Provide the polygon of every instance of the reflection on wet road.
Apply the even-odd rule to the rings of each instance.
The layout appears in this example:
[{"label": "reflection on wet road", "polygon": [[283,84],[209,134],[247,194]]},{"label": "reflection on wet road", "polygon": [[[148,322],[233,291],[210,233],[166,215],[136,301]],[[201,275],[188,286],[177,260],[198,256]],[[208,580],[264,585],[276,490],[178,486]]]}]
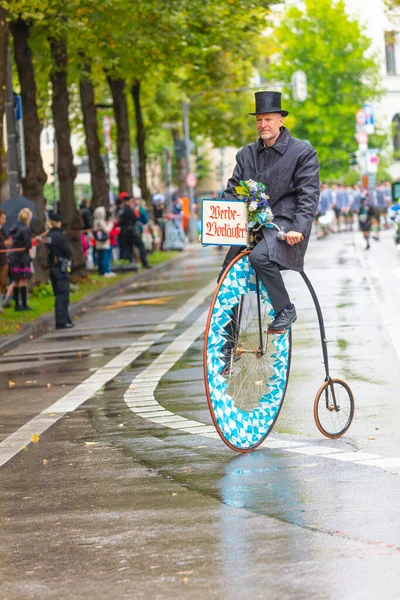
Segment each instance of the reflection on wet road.
[{"label": "reflection on wet road", "polygon": [[[396,269],[397,254],[391,259],[389,242],[368,258],[368,280],[352,235],[343,234],[340,240],[333,237],[310,246],[307,271],[321,299],[329,338],[332,375],[346,379],[356,395],[356,416],[348,435],[337,441],[323,438],[313,424],[312,401],[324,377],[316,318],[308,292],[297,274],[285,273],[300,318],[294,329],[293,362],[288,394],[274,432],[257,452],[237,456],[222,444],[214,430],[206,404],[202,375],[202,330],[221,256],[216,249],[192,249],[184,259],[153,279],[109,298],[80,317],[75,330],[62,338],[54,332],[16,348],[0,359],[0,384],[2,388],[0,462],[1,511],[5,526],[0,545],[0,590],[3,598],[102,598],[243,597],[291,599],[397,598],[400,585],[400,526],[398,510],[400,460],[398,391],[399,359],[375,298],[379,292],[376,271],[385,290],[390,264]],[[40,435],[38,443],[28,443],[34,434]]]}]

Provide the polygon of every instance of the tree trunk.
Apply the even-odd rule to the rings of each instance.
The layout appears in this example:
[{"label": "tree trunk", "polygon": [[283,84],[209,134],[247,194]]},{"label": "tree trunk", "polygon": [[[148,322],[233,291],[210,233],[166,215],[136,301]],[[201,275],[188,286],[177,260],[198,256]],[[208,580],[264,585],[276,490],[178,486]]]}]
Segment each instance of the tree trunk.
[{"label": "tree trunk", "polygon": [[73,163],[73,155],[70,140],[69,107],[69,96],[67,84],[67,43],[65,38],[56,39],[50,38],[50,43],[53,62],[50,76],[52,85],[52,111],[58,151],[58,174],[60,190],[60,210],[63,220],[63,224],[73,249],[72,270],[75,276],[85,275],[85,260],[82,249],[80,229],[81,225],[81,218],[76,206],[74,191],[74,182],[76,175],[76,169]]},{"label": "tree trunk", "polygon": [[147,164],[146,160],[145,141],[146,136],[140,100],[140,81],[136,81],[132,86],[131,91],[134,103],[136,119],[137,137],[137,144],[139,156],[139,178],[142,197],[150,208],[151,202],[150,192],[147,185],[147,177],[146,168]]},{"label": "tree trunk", "polygon": [[[34,227],[34,233],[42,233],[45,228],[45,201],[43,192],[47,177],[43,167],[40,149],[40,139],[42,128],[37,111],[37,94],[32,54],[29,44],[30,28],[27,22],[20,18],[10,24],[14,42],[14,56],[20,82],[22,103],[26,166],[26,176],[22,181],[23,195],[33,201],[36,205],[37,221]],[[46,282],[48,278],[47,254],[44,247],[39,245],[35,262],[35,272],[34,283]]]},{"label": "tree trunk", "polygon": [[86,137],[86,143],[88,154],[91,177],[91,183],[93,195],[91,206],[94,209],[100,206],[109,207],[109,191],[106,172],[103,160],[101,154],[101,148],[98,134],[97,111],[95,103],[94,89],[93,84],[90,78],[91,74],[90,66],[86,64],[83,67],[83,75],[80,81],[80,93],[81,105],[83,113],[83,119]]},{"label": "tree trunk", "polygon": [[[186,176],[186,162],[185,158],[179,158],[175,158],[176,169],[176,173],[178,188],[178,192],[180,196],[185,196],[187,191]],[[175,147],[175,143],[180,137],[178,129],[172,129],[172,135]]]},{"label": "tree trunk", "polygon": [[119,192],[126,192],[131,195],[133,194],[132,172],[131,159],[131,151],[129,133],[129,124],[128,107],[125,92],[125,81],[122,79],[117,79],[107,76],[107,80],[112,94],[113,100],[114,115],[117,127],[117,162],[119,185]]},{"label": "tree trunk", "polygon": [[5,107],[5,95],[7,71],[7,54],[8,48],[9,26],[7,20],[7,11],[0,5],[0,193],[4,176],[3,173],[3,118]]}]

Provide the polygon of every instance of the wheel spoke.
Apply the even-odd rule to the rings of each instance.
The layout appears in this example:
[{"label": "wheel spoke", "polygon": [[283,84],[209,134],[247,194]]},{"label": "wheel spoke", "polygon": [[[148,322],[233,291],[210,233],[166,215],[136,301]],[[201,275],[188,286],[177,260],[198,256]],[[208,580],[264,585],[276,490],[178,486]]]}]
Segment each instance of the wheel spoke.
[{"label": "wheel spoke", "polygon": [[[211,308],[205,340],[207,390],[209,406],[218,431],[225,442],[236,450],[247,450],[259,444],[269,433],[277,417],[285,394],[289,369],[291,340],[289,334],[268,338],[264,332],[262,342],[265,347],[260,349],[260,334],[257,297],[254,273],[245,254],[232,264],[220,285],[219,292]],[[261,283],[261,322],[263,333],[267,328],[270,320],[271,304]]]},{"label": "wheel spoke", "polygon": [[321,432],[328,437],[339,437],[345,433],[351,424],[354,413],[354,401],[352,393],[348,385],[340,380],[334,379],[332,384],[334,388],[337,410],[330,410],[334,405],[331,386],[327,381],[320,389],[315,400],[314,413],[317,425]]}]

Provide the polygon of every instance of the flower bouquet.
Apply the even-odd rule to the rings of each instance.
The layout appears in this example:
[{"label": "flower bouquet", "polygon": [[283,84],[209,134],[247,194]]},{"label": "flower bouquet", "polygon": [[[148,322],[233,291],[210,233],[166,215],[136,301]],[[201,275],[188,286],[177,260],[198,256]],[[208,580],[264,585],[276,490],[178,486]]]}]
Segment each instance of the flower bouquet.
[{"label": "flower bouquet", "polygon": [[266,193],[266,186],[262,183],[258,182],[258,183],[250,179],[246,181],[240,181],[240,186],[235,187],[236,194],[240,200],[246,202],[248,211],[248,227],[251,228],[258,224],[264,224],[272,222],[274,216],[269,205],[269,197]]}]

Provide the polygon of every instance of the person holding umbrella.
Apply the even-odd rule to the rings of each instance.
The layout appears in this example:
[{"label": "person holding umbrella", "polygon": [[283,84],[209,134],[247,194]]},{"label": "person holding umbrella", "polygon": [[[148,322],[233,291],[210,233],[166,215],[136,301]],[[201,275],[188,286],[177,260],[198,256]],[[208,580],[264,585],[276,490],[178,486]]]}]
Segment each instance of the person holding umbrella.
[{"label": "person holding umbrella", "polygon": [[25,311],[32,310],[27,304],[27,287],[28,279],[32,276],[30,251],[32,247],[30,225],[33,214],[29,208],[23,208],[18,215],[18,222],[9,230],[12,237],[12,245],[9,260],[9,268],[11,277],[14,283],[13,294],[15,305],[14,307],[15,311]]}]

